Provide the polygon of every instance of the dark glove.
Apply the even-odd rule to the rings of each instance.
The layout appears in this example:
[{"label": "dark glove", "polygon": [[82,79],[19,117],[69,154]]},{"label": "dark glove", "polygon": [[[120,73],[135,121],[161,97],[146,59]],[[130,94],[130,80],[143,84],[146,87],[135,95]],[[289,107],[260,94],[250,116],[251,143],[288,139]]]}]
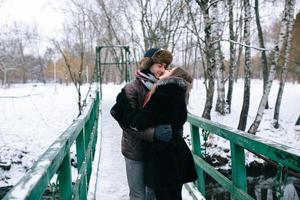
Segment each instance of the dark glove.
[{"label": "dark glove", "polygon": [[170,125],[159,125],[155,127],[154,134],[155,139],[161,141],[165,142],[169,142],[172,138],[172,129]]}]

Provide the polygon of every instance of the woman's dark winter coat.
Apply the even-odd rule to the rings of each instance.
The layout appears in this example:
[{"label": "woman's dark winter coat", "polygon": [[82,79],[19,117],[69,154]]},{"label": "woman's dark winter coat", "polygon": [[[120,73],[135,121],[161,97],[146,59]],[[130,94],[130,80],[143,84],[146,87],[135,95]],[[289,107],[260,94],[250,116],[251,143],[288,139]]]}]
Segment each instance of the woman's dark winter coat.
[{"label": "woman's dark winter coat", "polygon": [[182,132],[183,126],[187,119],[186,94],[188,83],[182,79],[174,77],[171,77],[166,79],[159,81],[157,87],[150,100],[143,109],[133,109],[127,106],[122,118],[122,122],[125,126],[141,130],[159,125],[169,124],[172,128],[173,134],[172,138],[170,142],[162,142],[158,141],[150,142],[146,142],[145,163],[145,184],[157,191],[178,187],[185,183],[197,180],[197,175],[192,155],[187,145],[182,137]]}]

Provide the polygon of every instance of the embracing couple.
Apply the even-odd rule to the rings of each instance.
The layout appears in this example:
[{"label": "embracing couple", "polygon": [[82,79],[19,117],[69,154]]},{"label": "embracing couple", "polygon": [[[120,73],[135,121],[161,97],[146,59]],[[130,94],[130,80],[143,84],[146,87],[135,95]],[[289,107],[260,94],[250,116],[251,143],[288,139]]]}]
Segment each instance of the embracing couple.
[{"label": "embracing couple", "polygon": [[151,48],[144,54],[144,58],[140,62],[140,70],[136,72],[136,79],[127,84],[117,96],[116,103],[111,110],[112,116],[116,119],[123,130],[122,143],[122,153],[125,158],[127,178],[130,192],[130,200],[182,200],[181,192],[183,184],[197,179],[197,175],[192,155],[188,147],[183,138],[183,126],[187,119],[187,104],[192,82],[192,78],[187,72],[182,69],[177,67],[170,69],[168,67],[172,61],[173,57],[169,51],[158,48]]}]

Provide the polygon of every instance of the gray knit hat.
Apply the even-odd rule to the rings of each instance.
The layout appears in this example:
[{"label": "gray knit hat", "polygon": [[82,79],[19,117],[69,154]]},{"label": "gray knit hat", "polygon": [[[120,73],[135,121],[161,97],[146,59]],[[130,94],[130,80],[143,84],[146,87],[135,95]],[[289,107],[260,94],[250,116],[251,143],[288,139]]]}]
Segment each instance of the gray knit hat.
[{"label": "gray knit hat", "polygon": [[166,64],[167,68],[169,66],[173,59],[172,53],[167,50],[159,48],[151,48],[145,52],[144,57],[140,62],[140,70],[143,70],[148,69],[154,64],[158,63],[162,63]]}]

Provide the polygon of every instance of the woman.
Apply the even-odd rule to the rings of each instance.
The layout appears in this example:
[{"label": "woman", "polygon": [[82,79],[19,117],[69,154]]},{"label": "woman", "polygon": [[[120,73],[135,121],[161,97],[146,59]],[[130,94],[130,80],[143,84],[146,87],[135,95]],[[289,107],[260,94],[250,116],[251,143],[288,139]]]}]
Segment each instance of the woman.
[{"label": "woman", "polygon": [[[125,95],[126,91],[119,95],[119,104],[122,104],[124,111],[120,121],[123,126],[140,130],[159,125],[170,124],[172,128],[172,139],[168,142],[164,142],[156,140],[153,142],[146,142],[147,146],[145,152],[145,184],[154,190],[157,200],[181,200],[182,184],[197,180],[197,175],[192,155],[182,136],[183,126],[187,119],[187,106],[189,92],[191,87],[192,79],[190,75],[181,68],[174,68],[166,72],[151,91],[145,101],[143,109],[133,109],[127,102]],[[154,134],[160,134],[157,130]]]},{"label": "woman", "polygon": [[[130,200],[150,200],[152,195],[146,190],[144,182],[144,149],[143,140],[152,141],[154,136],[154,133],[157,127],[152,127],[142,131],[135,131],[122,127],[123,131],[122,138],[122,153],[125,157],[126,171],[129,188],[129,192]],[[140,70],[136,74],[136,79],[127,84],[124,88],[128,101],[131,107],[135,109],[142,109],[144,98],[147,93],[162,74],[164,74],[165,70],[172,61],[172,54],[167,50],[156,48],[150,48],[145,54],[140,63]],[[111,110],[111,114],[118,120],[117,113],[122,112],[116,106]],[[169,125],[169,131],[171,136],[171,128]],[[167,125],[162,127],[168,127]],[[167,133],[168,129],[166,129]]]}]

